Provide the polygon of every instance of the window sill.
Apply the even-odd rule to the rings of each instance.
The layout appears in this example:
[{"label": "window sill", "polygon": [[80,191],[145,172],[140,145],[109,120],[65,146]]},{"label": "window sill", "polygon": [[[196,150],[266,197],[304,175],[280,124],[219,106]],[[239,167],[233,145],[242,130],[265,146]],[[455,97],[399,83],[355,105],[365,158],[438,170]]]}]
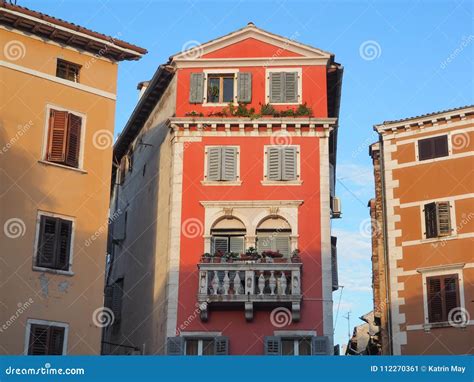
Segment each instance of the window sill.
[{"label": "window sill", "polygon": [[262,180],[261,183],[264,186],[298,186],[303,184],[303,181],[301,180],[287,181],[278,181]]},{"label": "window sill", "polygon": [[59,275],[70,276],[74,276],[74,272],[48,268],[36,266],[33,266],[33,271],[50,273]]},{"label": "window sill", "polygon": [[448,236],[441,236],[432,238],[428,238],[424,237],[421,241],[423,244],[426,243],[430,243],[443,242],[447,240],[451,240],[456,238],[457,236],[457,234],[452,234]]},{"label": "window sill", "polygon": [[424,324],[423,327],[423,328],[425,332],[429,332],[432,329],[445,328],[449,328],[462,329],[468,326],[468,323],[465,324],[467,325],[459,326],[454,326],[449,323],[450,322],[445,321],[444,322],[428,323]]},{"label": "window sill", "polygon": [[202,103],[202,106],[205,107],[228,107],[229,105],[229,103],[232,103],[234,107],[235,106],[238,106],[238,103],[234,101],[235,102],[220,103],[205,103],[207,102]]},{"label": "window sill", "polygon": [[48,165],[52,166],[69,170],[72,170],[83,174],[87,174],[88,172],[85,170],[78,168],[68,166],[57,163],[51,162],[44,160],[38,160],[38,163],[40,163],[44,165]]},{"label": "window sill", "polygon": [[274,103],[269,101],[270,106],[271,105],[280,106],[287,106],[302,105],[302,102],[300,101],[288,103]]},{"label": "window sill", "polygon": [[243,182],[239,180],[237,181],[212,181],[202,180],[201,183],[202,185],[207,186],[240,186],[242,183]]}]

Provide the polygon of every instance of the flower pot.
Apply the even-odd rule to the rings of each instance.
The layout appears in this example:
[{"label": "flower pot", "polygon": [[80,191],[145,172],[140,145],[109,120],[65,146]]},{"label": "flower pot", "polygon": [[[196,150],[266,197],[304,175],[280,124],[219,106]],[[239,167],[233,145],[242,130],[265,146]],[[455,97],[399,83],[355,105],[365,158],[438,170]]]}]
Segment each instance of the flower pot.
[{"label": "flower pot", "polygon": [[213,258],[212,259],[212,263],[221,263],[221,257],[215,257]]},{"label": "flower pot", "polygon": [[201,257],[201,262],[204,263],[210,263],[211,259],[208,257],[203,257],[202,259]]},{"label": "flower pot", "polygon": [[276,263],[287,263],[287,259],[282,257],[276,257],[278,258],[273,258],[273,262]]}]

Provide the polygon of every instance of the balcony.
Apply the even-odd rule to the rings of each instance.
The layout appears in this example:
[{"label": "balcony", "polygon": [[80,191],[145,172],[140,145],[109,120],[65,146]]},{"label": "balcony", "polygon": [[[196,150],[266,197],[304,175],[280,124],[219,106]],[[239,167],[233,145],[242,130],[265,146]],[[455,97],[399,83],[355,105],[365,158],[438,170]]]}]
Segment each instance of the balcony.
[{"label": "balcony", "polygon": [[246,321],[252,321],[254,306],[265,308],[286,307],[291,308],[293,323],[300,320],[301,288],[301,263],[270,263],[240,262],[230,263],[198,263],[199,275],[198,300],[200,307],[201,321],[207,321],[209,309],[244,309]]}]

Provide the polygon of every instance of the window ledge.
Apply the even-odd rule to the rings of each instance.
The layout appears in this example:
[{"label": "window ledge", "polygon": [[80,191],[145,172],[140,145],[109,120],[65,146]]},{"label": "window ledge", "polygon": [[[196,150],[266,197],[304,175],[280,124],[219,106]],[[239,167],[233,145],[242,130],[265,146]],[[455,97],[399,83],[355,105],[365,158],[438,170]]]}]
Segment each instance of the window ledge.
[{"label": "window ledge", "polygon": [[70,276],[74,276],[74,272],[48,268],[36,266],[33,266],[33,271],[41,272],[45,272],[59,275]]},{"label": "window ledge", "polygon": [[443,242],[443,241],[455,239],[457,236],[457,234],[453,234],[446,236],[442,236],[431,238],[425,238],[421,239],[422,244],[426,243],[430,243]]},{"label": "window ledge", "polygon": [[450,322],[445,321],[444,322],[428,323],[424,324],[423,327],[424,331],[428,332],[432,329],[443,328],[449,328],[462,329],[469,325],[468,324],[467,322],[466,325],[460,326],[454,326],[449,323]]},{"label": "window ledge", "polygon": [[234,107],[235,106],[238,106],[238,102],[234,102],[236,101],[232,102],[224,103],[213,103],[203,102],[202,105],[204,107],[228,107],[229,105],[229,103],[232,103]]},{"label": "window ledge", "polygon": [[51,162],[44,160],[38,160],[38,163],[40,163],[44,165],[48,165],[65,169],[70,170],[71,170],[84,174],[85,174],[89,173],[85,170],[78,168],[68,166],[57,163]]},{"label": "window ledge", "polygon": [[235,181],[214,181],[202,180],[201,183],[202,185],[207,186],[240,186],[242,183],[243,182],[239,180]]},{"label": "window ledge", "polygon": [[300,101],[288,103],[281,103],[269,102],[271,101],[267,102],[271,105],[279,106],[283,106],[287,105],[289,106],[296,105],[300,105],[303,103]]},{"label": "window ledge", "polygon": [[296,186],[304,184],[302,180],[286,181],[278,181],[262,180],[261,183],[264,186]]}]

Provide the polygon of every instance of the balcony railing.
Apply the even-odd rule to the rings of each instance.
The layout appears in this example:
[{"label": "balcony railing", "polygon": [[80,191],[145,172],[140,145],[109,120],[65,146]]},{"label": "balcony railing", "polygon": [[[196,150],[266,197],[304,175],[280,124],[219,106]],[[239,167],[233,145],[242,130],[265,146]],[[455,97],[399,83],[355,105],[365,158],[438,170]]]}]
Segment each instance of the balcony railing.
[{"label": "balcony railing", "polygon": [[293,321],[298,321],[300,317],[301,289],[301,263],[255,263],[236,262],[232,263],[198,263],[199,275],[198,298],[200,306],[201,319],[207,322],[209,309],[213,307],[221,307],[228,308],[243,307],[245,311],[245,316],[248,321],[252,320],[254,304],[269,307],[291,307]]}]

